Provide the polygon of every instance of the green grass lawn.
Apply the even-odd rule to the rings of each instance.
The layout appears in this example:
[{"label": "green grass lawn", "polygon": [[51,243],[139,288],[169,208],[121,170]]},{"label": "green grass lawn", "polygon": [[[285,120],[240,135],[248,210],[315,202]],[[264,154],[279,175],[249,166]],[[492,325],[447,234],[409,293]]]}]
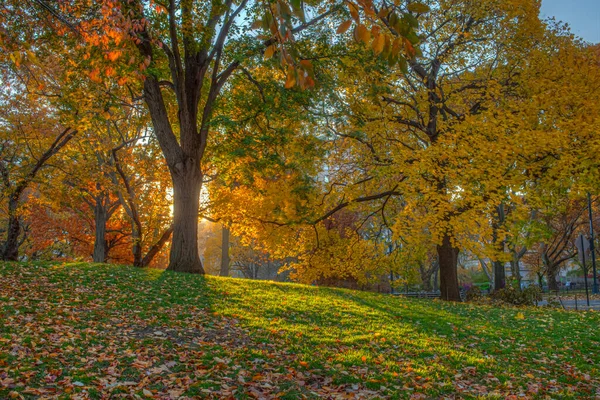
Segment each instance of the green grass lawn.
[{"label": "green grass lawn", "polygon": [[200,276],[114,266],[85,264],[41,265],[0,263],[0,398],[216,398],[508,398],[592,398],[600,396],[600,314],[591,312],[586,313],[527,308],[511,309],[402,298],[348,290]]}]

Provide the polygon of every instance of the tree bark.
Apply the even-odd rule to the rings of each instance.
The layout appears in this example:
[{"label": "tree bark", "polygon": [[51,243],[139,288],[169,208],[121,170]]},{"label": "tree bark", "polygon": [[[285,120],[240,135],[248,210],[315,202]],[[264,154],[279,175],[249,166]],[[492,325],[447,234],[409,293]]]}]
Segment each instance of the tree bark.
[{"label": "tree bark", "polygon": [[503,262],[499,261],[494,261],[493,263],[494,275],[494,290],[499,290],[505,288],[506,284],[506,277],[505,266]]},{"label": "tree bark", "polygon": [[173,210],[173,236],[168,270],[181,272],[205,274],[199,255],[198,242],[198,220],[200,193],[202,182],[202,175],[196,161],[189,158],[186,163],[179,163],[171,169],[173,184],[174,201]]},{"label": "tree bark", "polygon": [[103,202],[103,196],[99,194],[95,199],[94,215],[95,221],[95,237],[93,255],[93,262],[100,263],[105,263],[107,260],[107,254],[106,227],[108,219],[108,212]]},{"label": "tree bark", "polygon": [[18,261],[19,238],[21,227],[18,214],[19,198],[18,196],[12,195],[9,200],[8,209],[8,219],[7,236],[2,251],[2,259],[8,261]]},{"label": "tree bark", "polygon": [[[498,243],[498,231],[502,225],[504,225],[506,218],[504,203],[500,203],[496,209],[498,216],[498,218],[494,220],[493,225],[493,243],[499,253],[504,252],[506,240],[504,239]],[[504,262],[497,260],[493,260],[494,278],[494,290],[499,290],[505,288],[506,284],[506,275],[505,266]]]},{"label": "tree bark", "polygon": [[230,244],[230,232],[228,228],[223,225],[222,232],[222,252],[221,261],[220,276],[225,277],[229,276],[230,262],[229,250]]},{"label": "tree bark", "polygon": [[437,246],[437,250],[439,262],[440,285],[441,297],[442,300],[460,302],[461,300],[457,274],[457,266],[459,249],[452,245],[450,236],[447,234],[444,236],[441,244]]},{"label": "tree bark", "polygon": [[556,279],[556,276],[557,272],[555,268],[549,267],[547,271],[547,273],[548,287],[549,291],[557,291],[559,290],[558,283]]}]

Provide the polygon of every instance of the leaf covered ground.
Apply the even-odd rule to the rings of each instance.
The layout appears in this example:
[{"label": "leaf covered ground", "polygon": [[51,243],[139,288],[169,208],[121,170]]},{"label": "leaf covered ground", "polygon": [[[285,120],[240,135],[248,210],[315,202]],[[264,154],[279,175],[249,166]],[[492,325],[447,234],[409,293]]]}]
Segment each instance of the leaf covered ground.
[{"label": "leaf covered ground", "polygon": [[114,266],[83,264],[39,265],[0,263],[0,398],[336,398],[600,398],[600,314],[592,312],[585,313],[541,309],[511,309],[402,298],[355,291],[298,285],[198,276]]}]

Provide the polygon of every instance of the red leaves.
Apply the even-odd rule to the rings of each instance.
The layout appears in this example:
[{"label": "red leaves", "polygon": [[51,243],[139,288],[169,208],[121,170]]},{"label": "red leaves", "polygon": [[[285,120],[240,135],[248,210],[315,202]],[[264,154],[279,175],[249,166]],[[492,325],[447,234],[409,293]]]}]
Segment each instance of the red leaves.
[{"label": "red leaves", "polygon": [[121,55],[121,51],[110,51],[107,53],[107,57],[111,62],[115,62]]}]

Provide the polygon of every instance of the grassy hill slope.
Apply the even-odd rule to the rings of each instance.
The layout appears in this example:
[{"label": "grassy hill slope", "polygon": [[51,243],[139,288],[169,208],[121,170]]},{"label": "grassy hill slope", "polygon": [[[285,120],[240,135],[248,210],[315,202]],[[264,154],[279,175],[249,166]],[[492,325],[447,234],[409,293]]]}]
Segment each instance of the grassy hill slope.
[{"label": "grassy hill slope", "polygon": [[85,264],[41,265],[0,263],[0,398],[170,398],[439,398],[444,396],[465,398],[518,396],[528,398],[600,397],[600,314],[571,312],[536,309],[500,309],[472,305],[408,299],[356,291],[245,280],[195,276],[135,268]]}]

